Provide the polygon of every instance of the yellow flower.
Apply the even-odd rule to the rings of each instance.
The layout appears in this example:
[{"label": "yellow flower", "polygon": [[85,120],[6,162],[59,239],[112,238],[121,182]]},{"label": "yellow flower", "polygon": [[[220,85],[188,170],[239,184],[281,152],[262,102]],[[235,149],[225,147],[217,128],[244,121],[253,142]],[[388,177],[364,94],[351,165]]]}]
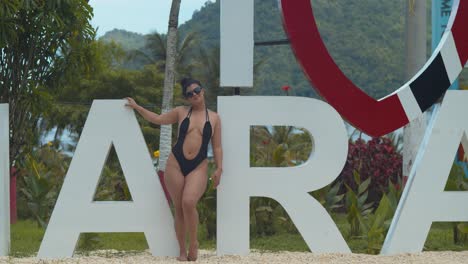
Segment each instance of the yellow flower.
[{"label": "yellow flower", "polygon": [[159,158],[160,154],[160,151],[158,150],[156,150],[153,154],[155,158]]},{"label": "yellow flower", "polygon": [[49,147],[53,145],[53,144],[50,140],[47,144]]}]

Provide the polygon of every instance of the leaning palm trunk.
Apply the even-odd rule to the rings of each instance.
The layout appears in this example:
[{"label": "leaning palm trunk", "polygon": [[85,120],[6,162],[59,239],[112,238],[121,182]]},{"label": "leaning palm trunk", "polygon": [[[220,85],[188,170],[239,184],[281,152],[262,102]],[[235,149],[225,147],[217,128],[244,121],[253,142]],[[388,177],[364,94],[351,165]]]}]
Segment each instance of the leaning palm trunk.
[{"label": "leaning palm trunk", "polygon": [[[426,28],[426,0],[407,0],[406,5],[406,79],[412,78],[422,67],[426,61],[426,41],[427,37]],[[404,128],[404,133],[403,140],[404,144],[403,149],[403,176],[409,176],[410,171],[426,129],[426,114],[424,114],[414,120]]]},{"label": "leaning palm trunk", "polygon": [[[162,111],[164,113],[168,112],[172,108],[173,96],[173,91],[175,80],[175,63],[177,56],[177,35],[178,19],[181,0],[173,0],[170,13],[167,37],[167,43],[164,88],[163,92]],[[160,151],[159,170],[163,172],[165,171],[166,162],[171,150],[172,140],[171,141],[172,129],[172,125],[161,125],[160,146]]]}]

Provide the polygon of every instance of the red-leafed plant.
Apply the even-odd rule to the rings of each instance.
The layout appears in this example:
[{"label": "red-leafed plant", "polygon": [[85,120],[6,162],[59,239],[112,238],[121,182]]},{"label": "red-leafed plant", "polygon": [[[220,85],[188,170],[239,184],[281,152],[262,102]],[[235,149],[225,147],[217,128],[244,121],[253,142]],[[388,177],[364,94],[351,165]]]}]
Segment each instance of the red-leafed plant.
[{"label": "red-leafed plant", "polygon": [[347,160],[344,168],[339,177],[342,181],[353,189],[357,188],[356,184],[353,178],[353,170],[358,173],[363,181],[371,177],[371,183],[369,187],[369,201],[376,202],[380,201],[382,194],[388,192],[389,180],[394,184],[400,184],[402,175],[402,156],[398,151],[392,139],[384,136],[379,138],[373,138],[367,142],[361,139],[349,142],[349,148]]}]

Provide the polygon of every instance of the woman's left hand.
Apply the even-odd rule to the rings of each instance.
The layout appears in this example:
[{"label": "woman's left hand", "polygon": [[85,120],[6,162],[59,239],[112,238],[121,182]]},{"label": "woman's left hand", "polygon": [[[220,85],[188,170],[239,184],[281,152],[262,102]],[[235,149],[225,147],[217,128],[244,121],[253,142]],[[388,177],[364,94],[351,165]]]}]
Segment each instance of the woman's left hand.
[{"label": "woman's left hand", "polygon": [[216,169],[214,173],[213,172],[211,179],[212,177],[213,183],[213,188],[215,188],[216,189],[220,182],[221,175],[222,173],[222,169],[218,169],[220,168]]},{"label": "woman's left hand", "polygon": [[132,109],[136,109],[139,105],[136,103],[134,99],[130,97],[126,97],[125,99],[127,100],[127,103],[124,105],[132,108]]}]

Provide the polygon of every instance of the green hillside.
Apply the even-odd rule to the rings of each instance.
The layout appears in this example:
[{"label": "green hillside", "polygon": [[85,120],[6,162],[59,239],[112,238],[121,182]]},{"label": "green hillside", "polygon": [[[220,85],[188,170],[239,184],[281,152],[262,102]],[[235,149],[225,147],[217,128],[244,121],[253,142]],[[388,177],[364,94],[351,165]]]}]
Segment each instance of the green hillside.
[{"label": "green hillside", "polygon": [[120,44],[124,50],[140,49],[144,47],[146,41],[146,37],[144,35],[137,33],[126,31],[127,30],[114,29],[114,30],[106,32],[100,39],[106,42],[110,42],[113,41]]},{"label": "green hillside", "polygon": [[[353,82],[375,98],[380,98],[394,91],[404,83],[404,32],[403,1],[376,1],[368,0],[346,1],[312,0],[314,11],[322,37],[332,56],[343,71]],[[261,47],[255,47],[255,62],[263,62],[255,75],[255,94],[270,95],[277,95],[282,93],[280,87],[287,85],[291,86],[293,95],[316,97],[315,93],[306,79],[292,52],[289,45]],[[214,2],[208,2],[199,10],[194,13],[192,19],[180,26],[181,39],[189,32],[198,32],[199,46],[209,50],[219,45],[219,0]],[[261,41],[285,39],[286,35],[283,28],[281,16],[277,0],[255,1],[255,41]],[[124,31],[114,30],[103,37],[122,43],[125,49],[141,49],[144,45],[145,36]],[[240,20],[243,15],[239,14]]]},{"label": "green hillside", "polygon": [[[347,1],[313,0],[312,3],[321,34],[332,56],[346,75],[373,97],[379,98],[396,89],[403,84],[404,57],[403,7],[404,1],[373,1],[369,0]],[[256,75],[255,84],[258,94],[273,95],[281,93],[280,86],[289,85],[293,88],[293,94],[301,96],[315,96],[315,92],[311,88],[296,60],[288,44],[283,46],[255,47],[255,61],[265,60]],[[286,38],[282,23],[280,11],[276,0],[255,1],[255,16],[254,37],[256,41],[277,40]],[[196,12],[191,20],[180,27],[184,33],[194,30],[201,33],[202,45],[219,45],[219,1],[205,5],[199,12]]]}]

